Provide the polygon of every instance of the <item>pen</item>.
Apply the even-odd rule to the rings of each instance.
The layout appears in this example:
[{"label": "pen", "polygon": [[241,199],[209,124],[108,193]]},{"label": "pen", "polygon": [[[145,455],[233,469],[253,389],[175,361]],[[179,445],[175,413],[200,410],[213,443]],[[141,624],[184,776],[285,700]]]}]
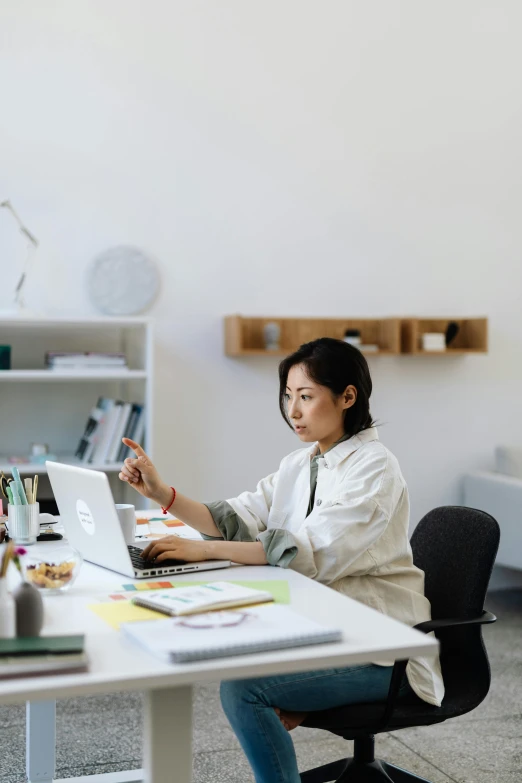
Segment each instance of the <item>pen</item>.
[{"label": "pen", "polygon": [[34,478],[33,487],[33,493],[32,491],[33,497],[33,503],[37,503],[37,498],[38,478],[38,474],[36,474]]},{"label": "pen", "polygon": [[22,505],[28,505],[27,500],[24,488],[21,480],[19,471],[17,467],[13,465],[12,470],[14,481],[16,484],[17,493],[19,496],[21,506]]},{"label": "pen", "polygon": [[19,498],[16,482],[12,481],[10,486],[7,490],[10,494],[10,498],[12,502],[12,505],[21,505],[20,496]]},{"label": "pen", "polygon": [[32,480],[29,478],[25,478],[24,481],[25,490],[28,503],[29,504],[33,504],[34,502],[32,491]]}]

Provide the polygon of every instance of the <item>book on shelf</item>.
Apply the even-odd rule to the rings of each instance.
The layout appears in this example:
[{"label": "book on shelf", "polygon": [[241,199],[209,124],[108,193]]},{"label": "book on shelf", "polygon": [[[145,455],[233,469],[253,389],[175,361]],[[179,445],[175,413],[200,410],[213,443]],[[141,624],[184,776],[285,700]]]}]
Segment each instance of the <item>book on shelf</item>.
[{"label": "book on shelf", "polygon": [[65,636],[21,637],[0,639],[0,680],[23,676],[36,676],[48,674],[68,673],[86,671],[89,663],[88,657],[84,650],[84,635]]},{"label": "book on shelf", "polygon": [[112,444],[112,440],[120,419],[123,406],[122,400],[115,400],[111,398],[104,398],[104,405],[105,415],[103,418],[98,440],[91,454],[89,461],[103,463],[107,461],[109,450]]},{"label": "book on shelf", "polygon": [[82,436],[75,452],[75,457],[85,464],[99,463],[104,464],[123,461],[124,457],[120,458],[120,452],[126,455],[129,450],[122,442],[122,437],[133,437],[133,432],[141,439],[144,433],[145,416],[144,405],[136,403],[129,403],[111,398],[99,397],[96,406],[91,410]]},{"label": "book on shelf", "polygon": [[132,403],[123,403],[121,408],[119,420],[115,428],[111,442],[108,451],[106,461],[109,462],[116,462],[118,453],[121,445],[123,445],[121,441],[127,426],[128,421],[132,411]]},{"label": "book on shelf", "polygon": [[[124,432],[121,436],[134,440],[140,444],[144,434],[145,422],[145,409],[142,404],[134,403]],[[122,462],[132,453],[131,449],[121,442],[120,437],[120,447],[117,456],[117,461]]]},{"label": "book on shelf", "polygon": [[76,450],[74,456],[84,463],[88,462],[90,458],[96,443],[99,436],[99,431],[104,415],[104,411],[102,406],[103,398],[100,396],[96,406],[92,408],[86,423],[83,435],[81,437]]},{"label": "book on shelf", "polygon": [[45,365],[49,369],[128,369],[127,362],[125,354],[121,353],[85,352],[54,352],[50,351],[45,354]]}]

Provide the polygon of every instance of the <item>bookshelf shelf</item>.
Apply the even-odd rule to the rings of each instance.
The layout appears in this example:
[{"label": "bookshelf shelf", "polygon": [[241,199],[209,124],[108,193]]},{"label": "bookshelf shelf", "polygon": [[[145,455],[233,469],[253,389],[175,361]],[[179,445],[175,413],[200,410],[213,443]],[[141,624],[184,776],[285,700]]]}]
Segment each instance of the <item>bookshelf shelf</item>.
[{"label": "bookshelf shelf", "polygon": [[48,383],[65,381],[69,382],[82,381],[116,380],[121,381],[144,380],[147,378],[147,372],[143,370],[39,370],[5,370],[0,372],[0,382],[14,382],[39,381]]},{"label": "bookshelf shelf", "polygon": [[[0,345],[11,345],[11,370],[0,370],[0,433],[1,443],[0,468],[6,473],[11,473],[13,464],[9,462],[9,457],[24,457],[30,453],[32,443],[48,444],[50,453],[58,455],[59,461],[103,471],[109,476],[115,502],[136,502],[136,493],[117,478],[121,462],[102,462],[94,456],[94,463],[81,463],[74,455],[85,428],[87,418],[100,397],[143,405],[145,409],[145,431],[142,442],[147,453],[153,454],[152,432],[153,426],[153,325],[151,319],[138,317],[59,317],[43,318],[0,315]],[[84,352],[125,353],[129,369],[114,368],[46,369],[45,352]],[[46,499],[52,500],[52,492],[46,474],[45,464],[19,463],[17,467],[23,475],[40,475],[39,496],[42,511],[46,511]]]},{"label": "bookshelf shelf", "polygon": [[[81,462],[72,454],[60,455],[58,461],[65,464],[78,466],[109,473],[119,472],[121,468],[121,463],[91,463],[87,465]],[[45,464],[37,463],[21,463],[16,465],[21,475],[33,475],[37,474],[41,475],[47,473]],[[11,473],[14,464],[8,462],[8,458],[4,455],[0,457],[0,470],[7,474]]]},{"label": "bookshelf shelf", "polygon": [[90,316],[80,316],[76,317],[60,316],[50,317],[41,316],[4,314],[0,312],[0,328],[10,325],[15,325],[17,329],[24,328],[32,329],[42,327],[48,330],[53,328],[64,329],[62,328],[83,330],[87,328],[122,327],[126,328],[133,327],[144,327],[152,323],[152,319],[148,317]]}]

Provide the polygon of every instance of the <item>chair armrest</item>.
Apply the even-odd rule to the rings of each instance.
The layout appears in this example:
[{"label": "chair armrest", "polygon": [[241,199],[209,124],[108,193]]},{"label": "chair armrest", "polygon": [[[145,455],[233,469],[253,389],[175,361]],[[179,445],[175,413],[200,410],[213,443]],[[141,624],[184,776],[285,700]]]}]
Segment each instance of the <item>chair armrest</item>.
[{"label": "chair armrest", "polygon": [[[477,617],[469,619],[450,618],[446,619],[432,620],[417,624],[414,628],[422,632],[426,633],[445,628],[472,625],[478,625],[496,622],[497,617],[488,611],[483,611],[481,615]],[[409,659],[395,661],[393,669],[385,708],[380,726],[381,732],[389,722],[395,708],[399,691],[406,669]]]},{"label": "chair armrest", "polygon": [[429,632],[445,628],[469,625],[478,625],[492,623],[496,621],[497,617],[490,612],[485,611],[477,617],[469,619],[449,618],[446,619],[432,620],[417,624],[414,628],[424,633],[429,633]]}]

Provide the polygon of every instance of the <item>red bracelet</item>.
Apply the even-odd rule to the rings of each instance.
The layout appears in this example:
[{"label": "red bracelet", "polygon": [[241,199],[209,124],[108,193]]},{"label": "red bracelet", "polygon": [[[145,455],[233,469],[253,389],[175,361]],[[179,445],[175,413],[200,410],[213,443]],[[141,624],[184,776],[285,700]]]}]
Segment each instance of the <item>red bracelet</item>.
[{"label": "red bracelet", "polygon": [[170,504],[165,508],[162,507],[162,513],[166,515],[168,511],[168,509],[170,509],[174,502],[176,497],[176,492],[175,488],[171,487],[173,494]]}]

